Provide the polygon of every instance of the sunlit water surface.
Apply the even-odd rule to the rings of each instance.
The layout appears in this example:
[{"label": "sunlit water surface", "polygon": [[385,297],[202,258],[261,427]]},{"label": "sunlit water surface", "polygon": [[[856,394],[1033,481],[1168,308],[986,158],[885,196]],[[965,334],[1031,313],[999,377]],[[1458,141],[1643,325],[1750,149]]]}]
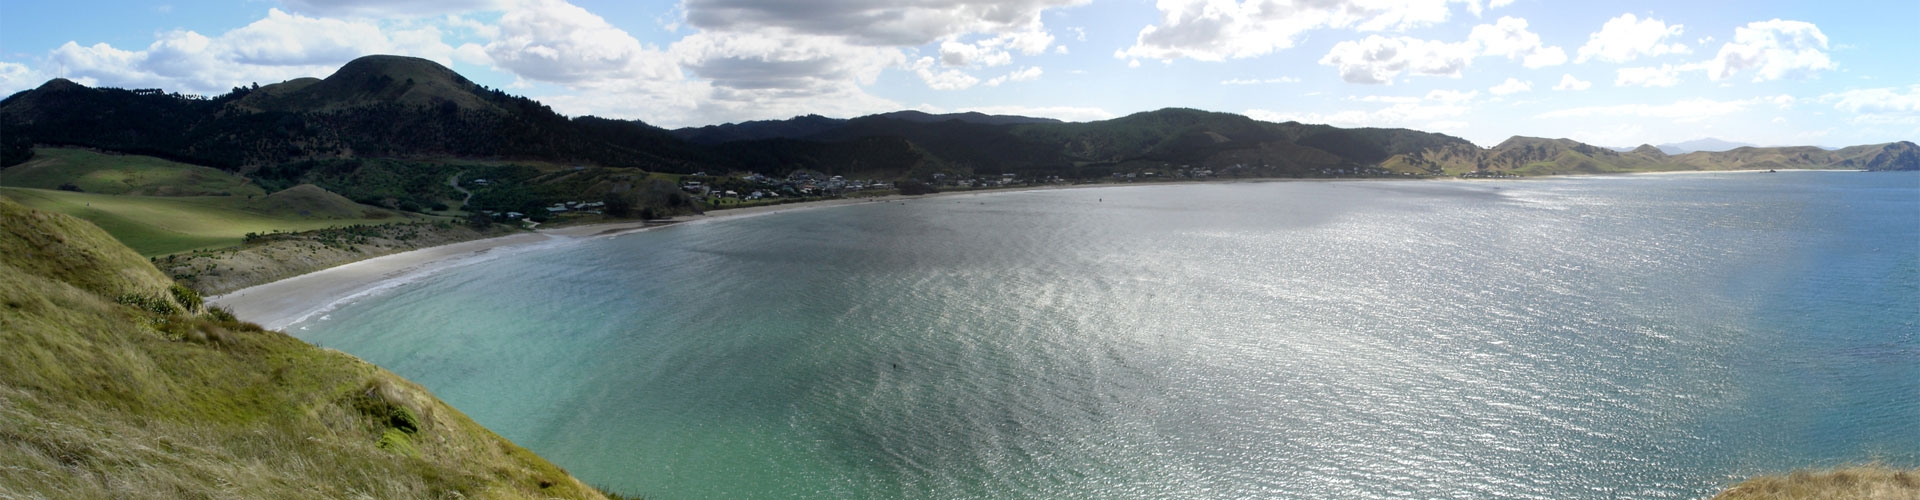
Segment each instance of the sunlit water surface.
[{"label": "sunlit water surface", "polygon": [[1519,498],[1700,497],[1747,473],[1873,460],[1912,466],[1920,456],[1920,173],[1784,172],[1576,178],[1503,182],[1315,182],[1156,186],[1004,193],[818,209],[673,227],[506,257],[433,275],[294,328],[304,339],[355,354],[425,385],[482,423],[596,484],[651,498],[1133,498],[1420,497]]}]

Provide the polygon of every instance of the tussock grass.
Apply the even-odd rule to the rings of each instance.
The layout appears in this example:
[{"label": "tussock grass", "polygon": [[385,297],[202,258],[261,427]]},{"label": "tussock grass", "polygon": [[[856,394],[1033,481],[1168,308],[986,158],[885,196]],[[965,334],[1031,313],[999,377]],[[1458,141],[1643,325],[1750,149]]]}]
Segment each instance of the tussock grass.
[{"label": "tussock grass", "polygon": [[488,431],[419,386],[349,355],[319,348],[199,306],[190,291],[179,291],[148,263],[97,228],[67,216],[30,210],[0,197],[0,343],[7,351],[0,359],[0,491],[8,498],[604,498],[559,468]]},{"label": "tussock grass", "polygon": [[1801,470],[1782,475],[1767,475],[1751,478],[1734,485],[1715,496],[1714,500],[1794,500],[1805,499],[1911,500],[1920,499],[1920,469],[1895,469],[1880,465],[1865,465],[1823,470]]}]

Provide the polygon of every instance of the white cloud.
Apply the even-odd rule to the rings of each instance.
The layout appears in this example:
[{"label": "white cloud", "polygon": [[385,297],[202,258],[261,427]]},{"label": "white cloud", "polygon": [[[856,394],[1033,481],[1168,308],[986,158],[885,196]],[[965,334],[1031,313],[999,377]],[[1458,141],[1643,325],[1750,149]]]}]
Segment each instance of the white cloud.
[{"label": "white cloud", "polygon": [[943,41],[939,48],[942,63],[948,66],[961,67],[987,67],[1011,64],[1013,51],[1017,51],[1025,55],[1036,55],[1044,52],[1055,38],[1043,31],[1026,31],[1005,34],[971,43],[964,43],[954,39]]},{"label": "white cloud", "polygon": [[1489,8],[1499,8],[1507,6],[1513,3],[1516,0],[1491,0],[1488,5]]},{"label": "white cloud", "polygon": [[[1448,20],[1451,0],[1333,0],[1298,2],[1278,0],[1160,0],[1156,5],[1162,16],[1159,23],[1142,28],[1132,46],[1115,52],[1115,58],[1128,59],[1142,58],[1168,60],[1183,58],[1206,61],[1253,57],[1293,47],[1297,39],[1308,31],[1326,28],[1350,28],[1362,31],[1401,30],[1440,23]],[[1465,1],[1473,11],[1478,9],[1478,0]]]},{"label": "white cloud", "polygon": [[1503,82],[1488,89],[1490,93],[1496,95],[1507,95],[1524,92],[1529,92],[1532,88],[1532,83],[1514,78],[1508,78]]},{"label": "white cloud", "polygon": [[935,90],[964,90],[980,83],[979,79],[959,70],[952,69],[942,70],[936,70],[934,58],[924,57],[914,63],[912,69],[929,87]]},{"label": "white cloud", "polygon": [[294,12],[329,17],[368,18],[415,18],[474,11],[499,10],[503,2],[499,0],[281,0],[281,4]]},{"label": "white cloud", "polygon": [[1658,56],[1666,54],[1685,54],[1690,50],[1682,43],[1663,43],[1669,38],[1677,38],[1683,34],[1683,25],[1668,25],[1660,20],[1649,18],[1642,20],[1630,12],[1607,21],[1600,31],[1590,35],[1588,42],[1578,49],[1577,62],[1583,63],[1594,58],[1613,63],[1627,62],[1642,56]]},{"label": "white cloud", "polygon": [[164,31],[144,50],[125,50],[101,42],[87,47],[71,41],[51,51],[40,73],[73,79],[85,84],[121,87],[162,88],[173,92],[215,94],[253,83],[271,83],[299,77],[326,76],[350,59],[372,54],[394,54],[428,58],[449,65],[456,50],[444,43],[439,29],[429,24],[404,28],[384,28],[372,21],[313,18],[270,8],[265,18],[214,37],[187,30]]},{"label": "white cloud", "polygon": [[1618,68],[1614,86],[1667,87],[1671,87],[1680,84],[1679,74],[1683,71],[1697,69],[1690,65],[1679,65],[1664,64],[1658,67],[1644,67]]},{"label": "white cloud", "polygon": [[644,46],[636,39],[599,16],[561,0],[527,0],[503,15],[499,23],[499,36],[485,46],[486,53],[497,66],[524,78],[568,85],[588,85],[632,79],[677,79],[681,77],[679,69],[665,52]]},{"label": "white cloud", "polygon": [[1558,91],[1568,91],[1566,90],[1576,91],[1585,90],[1591,87],[1591,82],[1579,80],[1570,74],[1564,74],[1559,83],[1552,89]]},{"label": "white cloud", "polygon": [[1594,106],[1574,108],[1552,111],[1538,115],[1539,118],[1580,118],[1603,117],[1626,117],[1667,120],[1680,123],[1692,123],[1742,111],[1762,100],[1758,99],[1723,101],[1698,98],[1680,101],[1664,105],[1631,104],[1604,106]]},{"label": "white cloud", "polygon": [[990,87],[998,86],[1006,82],[1022,82],[1036,80],[1044,73],[1041,67],[1026,67],[1008,74],[993,78],[984,83]]},{"label": "white cloud", "polygon": [[1336,66],[1343,80],[1350,83],[1391,84],[1402,71],[1415,75],[1459,77],[1476,57],[1497,56],[1522,60],[1524,67],[1533,68],[1562,64],[1567,58],[1562,48],[1544,46],[1538,35],[1527,30],[1528,23],[1524,19],[1503,17],[1495,23],[1474,26],[1466,41],[1453,43],[1402,37],[1389,38],[1374,34],[1360,41],[1344,41],[1337,44],[1318,63],[1325,65]]},{"label": "white cloud", "polygon": [[1734,41],[1723,45],[1713,60],[1706,63],[1709,78],[1717,81],[1727,79],[1742,71],[1755,70],[1753,81],[1758,82],[1810,74],[1836,67],[1827,54],[1828,38],[1812,23],[1774,19],[1769,21],[1754,22],[1736,29]]},{"label": "white cloud", "polygon": [[1920,124],[1920,85],[1912,85],[1905,88],[1883,88],[1857,89],[1822,95],[1818,100],[1823,103],[1832,103],[1835,110],[1850,114],[1849,121],[1858,124]]},{"label": "white cloud", "polygon": [[1371,34],[1365,39],[1358,41],[1345,41],[1337,44],[1318,63],[1338,67],[1341,78],[1348,83],[1391,84],[1402,71],[1417,75],[1458,77],[1475,55],[1475,46],[1469,42],[1453,43],[1422,40],[1406,37],[1389,38]]},{"label": "white cloud", "polygon": [[1478,44],[1481,55],[1492,56],[1503,56],[1509,59],[1521,59],[1526,68],[1537,68],[1562,64],[1568,60],[1564,50],[1559,47],[1547,47],[1542,44],[1540,36],[1527,30],[1528,22],[1524,19],[1509,17],[1502,17],[1493,24],[1486,24],[1475,26],[1469,36],[1469,41]]},{"label": "white cloud", "polygon": [[24,64],[5,62],[0,62],[0,96],[8,96],[17,92],[34,88],[43,83],[48,78]]}]

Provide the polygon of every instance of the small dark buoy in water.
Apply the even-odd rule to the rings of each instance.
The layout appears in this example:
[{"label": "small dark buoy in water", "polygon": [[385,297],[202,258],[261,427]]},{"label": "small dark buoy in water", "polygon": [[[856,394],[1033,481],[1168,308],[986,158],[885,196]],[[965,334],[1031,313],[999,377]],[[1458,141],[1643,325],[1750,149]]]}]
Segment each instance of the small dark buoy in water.
[{"label": "small dark buoy in water", "polygon": [[893,369],[898,370],[902,367],[897,363],[892,363],[892,365]]}]

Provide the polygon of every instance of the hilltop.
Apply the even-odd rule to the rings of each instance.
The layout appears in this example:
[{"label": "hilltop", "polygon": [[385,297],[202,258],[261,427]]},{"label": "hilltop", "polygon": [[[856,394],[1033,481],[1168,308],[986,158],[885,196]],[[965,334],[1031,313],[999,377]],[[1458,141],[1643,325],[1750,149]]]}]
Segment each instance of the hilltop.
[{"label": "hilltop", "polygon": [[[150,89],[91,88],[60,78],[0,101],[0,125],[10,132],[0,150],[0,166],[29,161],[34,145],[75,146],[146,155],[248,175],[260,172],[276,184],[325,181],[308,170],[379,159],[440,166],[452,162],[517,162],[552,166],[626,168],[672,174],[754,172],[778,177],[800,171],[885,180],[1014,176],[1085,181],[1130,174],[1157,175],[1199,171],[1231,177],[1420,176],[1488,176],[1771,168],[1920,169],[1910,141],[1839,149],[1738,147],[1724,151],[1675,154],[1672,145],[1615,150],[1564,139],[1517,137],[1487,149],[1456,137],[1410,129],[1337,127],[1293,122],[1264,122],[1234,114],[1173,108],[1084,123],[980,113],[935,114],[902,111],[842,119],[813,115],[667,131],[639,121],[563,116],[536,101],[481,86],[430,60],[393,56],[367,56],[348,63],[331,75],[235,89],[226,95],[201,99]],[[419,200],[386,192],[377,198],[423,206],[449,200],[451,192]],[[363,203],[377,201],[342,184],[315,183]],[[1698,149],[1736,144],[1681,143]]]},{"label": "hilltop", "polygon": [[9,354],[0,358],[0,464],[0,490],[35,498],[167,498],[198,497],[295,498],[602,498],[601,494],[546,461],[488,431],[419,386],[346,354],[318,348],[278,332],[265,331],[202,304],[198,294],[172,283],[144,259],[88,223],[67,216],[32,210],[0,197],[0,337]]},{"label": "hilltop", "polygon": [[1829,150],[1811,146],[1772,148],[1742,147],[1722,152],[1699,151],[1680,155],[1669,155],[1657,147],[1646,145],[1624,152],[1563,139],[1548,139],[1515,136],[1494,147],[1485,149],[1469,146],[1446,146],[1393,157],[1384,162],[1389,169],[1435,175],[1514,175],[1518,176],[1696,170],[1846,169],[1861,170],[1920,170],[1920,147],[1906,141]]}]

